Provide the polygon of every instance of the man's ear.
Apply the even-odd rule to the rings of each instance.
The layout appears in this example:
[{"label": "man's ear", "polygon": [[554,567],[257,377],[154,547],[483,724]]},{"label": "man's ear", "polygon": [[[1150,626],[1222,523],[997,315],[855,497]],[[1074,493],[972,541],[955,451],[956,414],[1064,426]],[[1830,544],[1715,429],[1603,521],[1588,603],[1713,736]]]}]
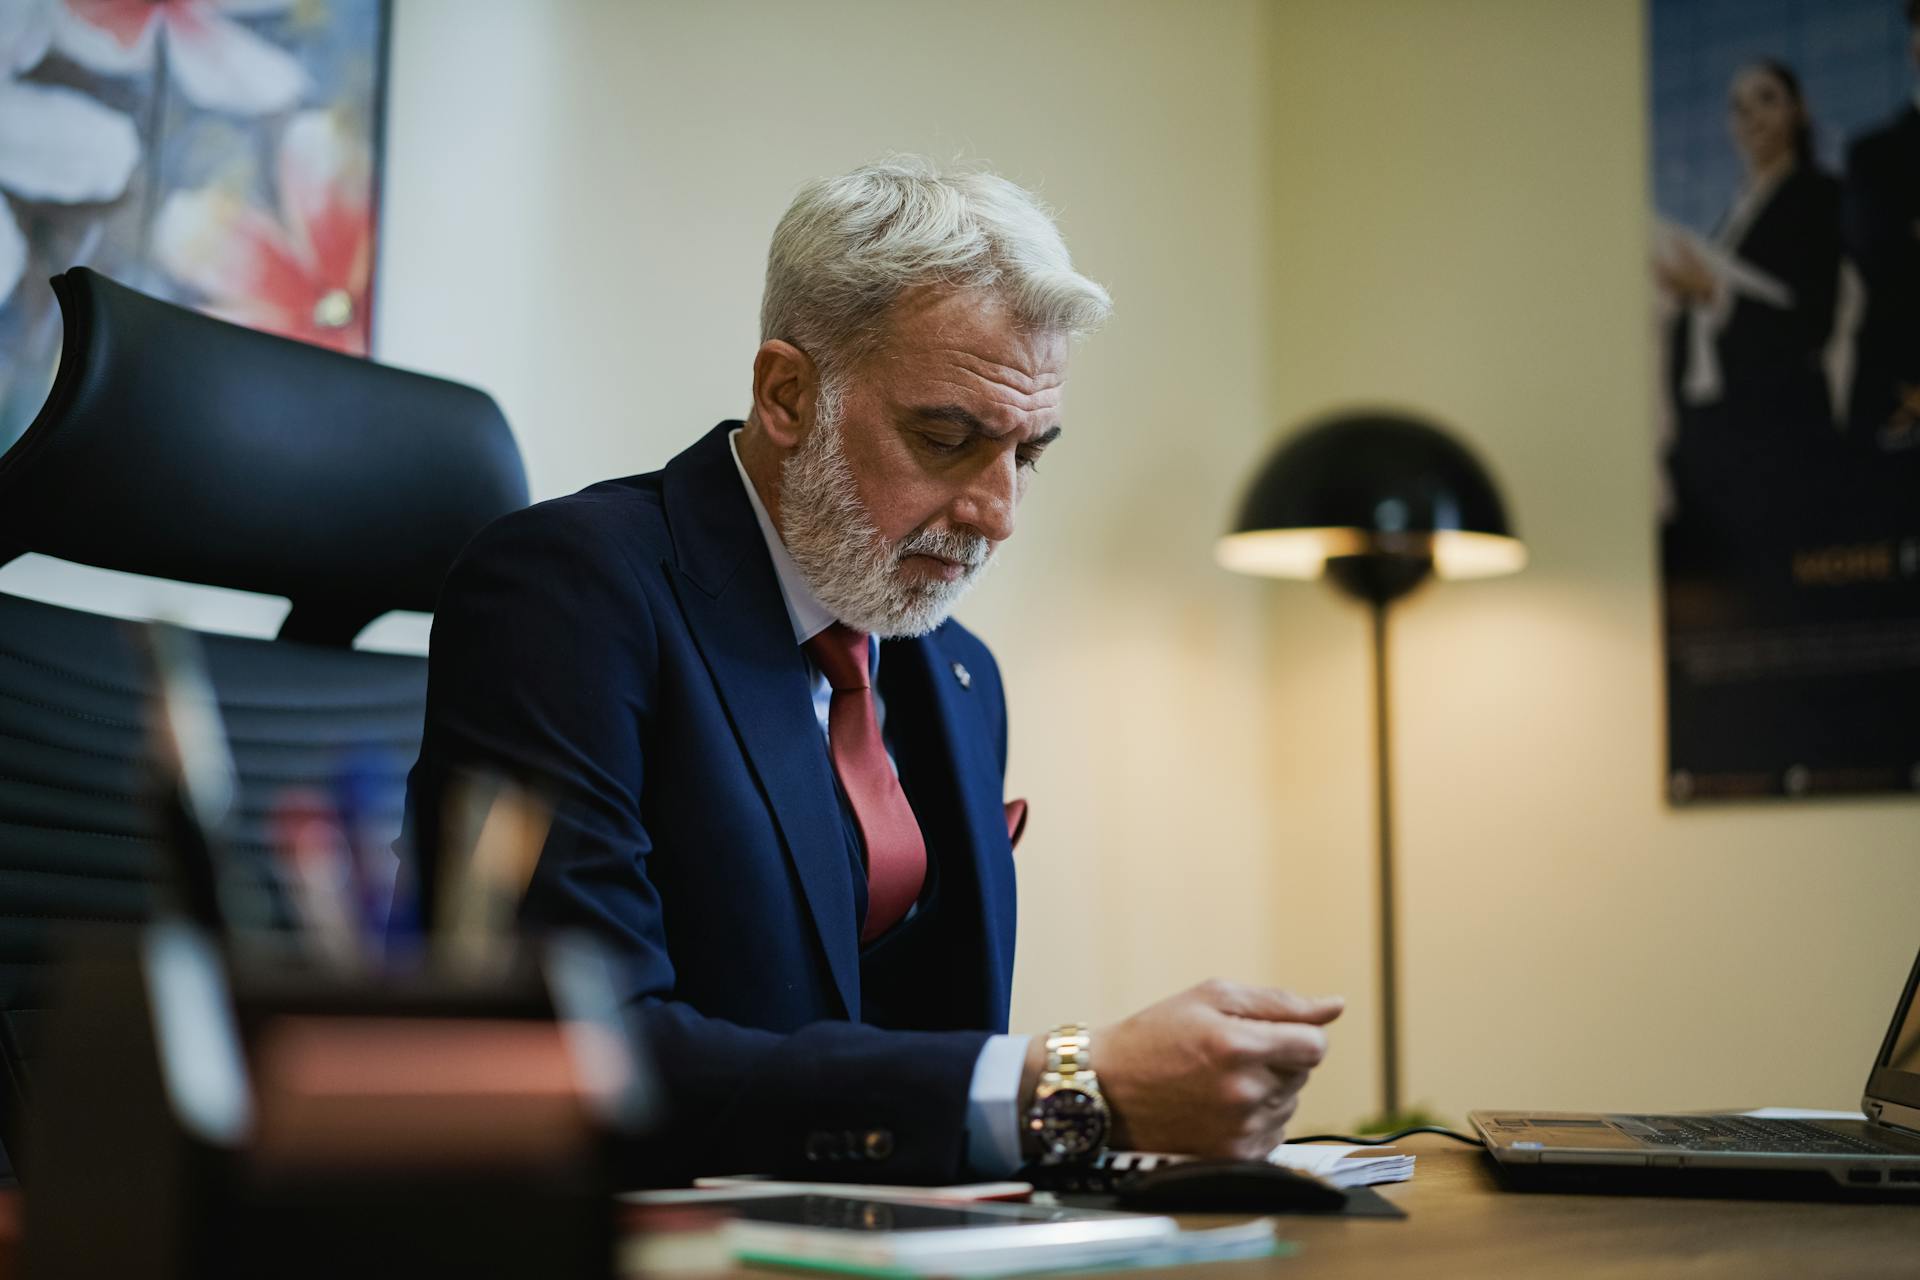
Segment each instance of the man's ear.
[{"label": "man's ear", "polygon": [[752,393],[754,416],[770,441],[782,449],[794,449],[801,444],[812,421],[818,386],[818,373],[813,361],[805,352],[790,343],[776,339],[765,342],[759,347],[754,360]]}]

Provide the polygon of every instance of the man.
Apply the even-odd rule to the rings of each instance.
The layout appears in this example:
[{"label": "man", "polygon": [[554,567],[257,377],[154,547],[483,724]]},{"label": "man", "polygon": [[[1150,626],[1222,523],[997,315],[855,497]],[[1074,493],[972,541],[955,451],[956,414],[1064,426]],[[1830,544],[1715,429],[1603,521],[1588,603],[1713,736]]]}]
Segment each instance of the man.
[{"label": "man", "polygon": [[[1920,98],[1917,94],[1888,124],[1857,139],[1849,149],[1844,195],[1844,224],[1847,247],[1866,289],[1866,306],[1856,338],[1855,363],[1848,413],[1849,428],[1868,444],[1890,452],[1920,445]],[[1906,11],[1911,57],[1920,64],[1920,0],[1907,0]]]},{"label": "man", "polygon": [[941,174],[916,162],[889,162],[806,187],[774,233],[747,420],[721,424],[657,473],[610,481],[504,518],[478,536],[451,573],[435,621],[425,744],[410,787],[417,808],[453,766],[480,764],[533,779],[558,799],[558,817],[523,907],[530,926],[590,928],[617,949],[668,1094],[669,1124],[643,1177],[660,1182],[744,1170],[897,1182],[1002,1176],[1030,1158],[1084,1156],[1106,1144],[1257,1158],[1277,1142],[1341,1003],[1216,982],[1176,996],[1105,1030],[1006,1037],[1013,946],[1016,807],[1002,804],[1008,726],[998,671],[986,647],[947,615],[1008,537],[1036,465],[1058,436],[1069,340],[1105,319],[1107,294],[1075,272],[1053,222],[1027,193],[995,176]]}]

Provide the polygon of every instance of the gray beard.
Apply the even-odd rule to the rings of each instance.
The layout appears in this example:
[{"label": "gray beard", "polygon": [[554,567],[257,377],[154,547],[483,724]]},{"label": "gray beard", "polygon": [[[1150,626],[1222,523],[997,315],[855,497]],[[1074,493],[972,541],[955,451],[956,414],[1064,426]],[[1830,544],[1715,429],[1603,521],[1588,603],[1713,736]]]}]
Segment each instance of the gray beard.
[{"label": "gray beard", "polygon": [[[802,447],[782,463],[780,482],[781,534],[787,550],[814,595],[843,625],[884,638],[912,637],[928,633],[943,623],[990,562],[993,548],[983,536],[925,529],[895,544],[888,541],[873,524],[861,502],[844,450],[836,398],[822,395],[815,425]],[[936,555],[967,566],[953,581],[910,582],[903,573],[900,562],[914,554]]]}]

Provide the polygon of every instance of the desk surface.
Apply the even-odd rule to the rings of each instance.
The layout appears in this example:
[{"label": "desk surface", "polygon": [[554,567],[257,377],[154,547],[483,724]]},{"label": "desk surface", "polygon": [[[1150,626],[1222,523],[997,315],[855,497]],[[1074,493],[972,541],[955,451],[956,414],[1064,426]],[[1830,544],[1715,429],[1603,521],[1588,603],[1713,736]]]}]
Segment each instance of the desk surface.
[{"label": "desk surface", "polygon": [[[1405,1220],[1293,1217],[1282,1219],[1282,1234],[1299,1247],[1292,1257],[1254,1262],[1214,1264],[1172,1272],[1193,1280],[1310,1280],[1405,1275],[1423,1280],[1475,1277],[1672,1277],[1762,1280],[1767,1277],[1913,1277],[1920,1272],[1920,1205],[1758,1202],[1502,1192],[1482,1154],[1436,1138],[1415,1138],[1403,1147],[1419,1155],[1415,1180],[1381,1190],[1410,1214]],[[19,1219],[16,1192],[0,1192],[0,1280],[17,1280]],[[762,1279],[771,1272],[739,1272],[735,1280]],[[1155,1273],[1131,1272],[1145,1280]]]},{"label": "desk surface", "polygon": [[1403,1148],[1419,1155],[1414,1181],[1380,1190],[1410,1214],[1406,1220],[1295,1217],[1283,1219],[1282,1234],[1300,1247],[1295,1257],[1256,1263],[1218,1264],[1205,1269],[1218,1280],[1250,1280],[1254,1272],[1269,1272],[1274,1280],[1389,1276],[1396,1268],[1422,1280],[1491,1276],[1618,1277],[1883,1277],[1920,1275],[1920,1205],[1768,1202],[1506,1192],[1499,1189],[1490,1161],[1480,1152],[1435,1137],[1409,1139]]}]

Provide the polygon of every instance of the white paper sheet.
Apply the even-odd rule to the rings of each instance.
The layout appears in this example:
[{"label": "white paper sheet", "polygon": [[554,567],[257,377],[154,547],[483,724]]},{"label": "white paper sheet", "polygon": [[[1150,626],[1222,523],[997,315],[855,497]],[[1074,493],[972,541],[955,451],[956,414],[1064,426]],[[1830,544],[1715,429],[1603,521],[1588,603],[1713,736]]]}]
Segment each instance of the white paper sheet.
[{"label": "white paper sheet", "polygon": [[[1280,1145],[1268,1155],[1269,1162],[1313,1174],[1343,1188],[1407,1181],[1414,1175],[1415,1157],[1410,1154],[1356,1145],[1316,1144]],[[1355,1151],[1369,1154],[1356,1156]]]}]

